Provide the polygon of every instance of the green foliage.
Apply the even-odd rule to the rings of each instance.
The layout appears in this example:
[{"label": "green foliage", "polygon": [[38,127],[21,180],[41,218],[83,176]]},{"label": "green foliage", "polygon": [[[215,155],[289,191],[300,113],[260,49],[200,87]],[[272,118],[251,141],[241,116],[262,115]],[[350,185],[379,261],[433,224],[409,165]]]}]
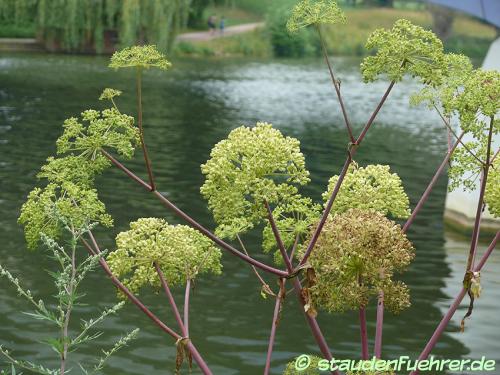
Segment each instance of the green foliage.
[{"label": "green foliage", "polygon": [[[310,231],[311,226],[315,224],[319,218],[321,209],[320,205],[314,203],[310,198],[304,197],[295,197],[290,201],[286,201],[278,205],[273,211],[273,217],[280,234],[282,240],[286,248],[291,248],[296,242],[296,246],[300,245]],[[283,264],[283,259],[277,247],[276,240],[269,222],[263,230],[263,250],[267,253],[276,249],[275,260],[278,264]]]},{"label": "green foliage", "polygon": [[330,24],[345,23],[346,21],[345,15],[335,0],[301,0],[293,9],[292,14],[287,23],[287,28],[289,32],[294,33],[300,29],[311,25]]},{"label": "green foliage", "polygon": [[[358,166],[354,161],[350,166],[335,200],[332,209],[331,213],[341,213],[353,208],[357,208],[365,210],[373,210],[385,215],[389,215],[395,218],[406,218],[410,216],[409,203],[409,199],[403,188],[401,180],[397,174],[391,173],[389,165],[369,165],[363,168]],[[326,203],[329,199],[340,176],[336,175],[330,178],[327,191],[323,194],[323,198]]]},{"label": "green foliage", "polygon": [[309,173],[306,169],[304,157],[300,150],[300,143],[297,139],[283,136],[281,132],[266,123],[259,123],[252,128],[243,126],[235,129],[229,134],[228,138],[219,142],[212,150],[211,157],[202,167],[202,173],[207,177],[201,189],[201,193],[208,201],[209,208],[212,212],[217,223],[217,234],[223,237],[231,238],[252,228],[268,216],[264,204],[266,200],[271,206],[296,199],[298,191],[297,186],[307,184],[309,180]]},{"label": "green foliage", "polygon": [[148,69],[152,67],[156,67],[163,70],[167,70],[171,67],[171,63],[167,59],[164,54],[158,51],[155,45],[147,45],[143,46],[134,46],[117,51],[112,55],[109,67],[116,69],[131,67]]},{"label": "green foliage", "polygon": [[[36,300],[31,291],[22,287],[21,282],[0,264],[0,279],[5,278],[14,288],[19,295],[31,305],[33,312],[24,313],[36,320],[53,326],[55,336],[48,338],[42,342],[56,352],[60,360],[66,362],[69,354],[78,350],[82,345],[92,343],[102,334],[95,328],[110,316],[115,314],[124,306],[123,302],[106,309],[90,320],[80,320],[80,325],[71,330],[74,334],[69,334],[73,316],[77,307],[84,306],[81,300],[85,295],[79,292],[79,288],[88,274],[96,268],[102,255],[89,256],[79,263],[76,258],[76,250],[77,244],[82,235],[91,228],[87,226],[77,230],[71,227],[70,223],[64,221],[64,217],[60,217],[59,225],[68,232],[71,238],[66,248],[62,246],[52,238],[46,235],[41,236],[50,256],[56,263],[59,269],[53,272],[48,271],[56,290],[55,298],[57,303],[48,303],[41,300]],[[34,362],[15,358],[10,351],[0,345],[0,353],[11,366],[11,373],[15,374],[15,368],[23,369],[34,373],[50,375],[60,374],[59,369],[53,369]],[[104,351],[104,356],[97,361],[90,370],[85,369],[83,364],[78,363],[84,374],[94,374],[101,370],[108,359],[138,335],[137,328],[116,342],[110,351]]]},{"label": "green foliage", "polygon": [[193,280],[200,273],[209,273],[220,274],[222,266],[220,262],[221,254],[220,250],[213,246],[210,240],[192,228],[182,225],[169,225],[165,220],[156,218],[143,218],[131,223],[129,231],[119,233],[116,238],[117,249],[110,253],[107,260],[111,270],[118,277],[127,277],[122,281],[132,292],[136,292],[144,286],[148,285],[156,288],[160,287],[160,281],[153,264],[157,263],[161,269],[168,283],[173,286],[185,283],[188,279]]},{"label": "green foliage", "polygon": [[433,33],[413,24],[409,20],[401,19],[396,22],[391,30],[377,29],[370,36],[366,44],[368,50],[375,49],[377,54],[365,58],[361,65],[361,69],[365,82],[375,81],[380,75],[385,74],[391,80],[400,81],[406,73],[414,77],[418,77],[424,82],[440,83],[445,69],[443,58],[444,58],[443,45],[440,39]]},{"label": "green foliage", "polygon": [[[414,257],[413,247],[401,230],[400,226],[376,212],[357,209],[352,209],[343,213],[337,214],[327,220],[323,231],[320,236],[315,249],[311,254],[309,262],[315,271],[316,278],[314,285],[310,289],[312,297],[312,303],[331,312],[344,311],[350,309],[354,310],[367,305],[370,298],[378,295],[380,290],[384,291],[385,307],[396,314],[410,305],[408,288],[404,283],[392,280],[394,273],[402,271],[406,269]],[[301,249],[302,256],[306,249]]]}]

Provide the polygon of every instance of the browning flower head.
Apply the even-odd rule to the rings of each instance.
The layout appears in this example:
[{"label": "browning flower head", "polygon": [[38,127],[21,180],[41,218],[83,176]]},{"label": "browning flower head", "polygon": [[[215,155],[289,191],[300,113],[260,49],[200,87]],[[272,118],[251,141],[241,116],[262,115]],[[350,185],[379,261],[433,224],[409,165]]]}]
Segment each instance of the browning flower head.
[{"label": "browning flower head", "polygon": [[295,33],[301,28],[311,25],[346,23],[346,18],[344,13],[338,5],[336,1],[332,0],[302,0],[294,7],[290,18],[287,23],[287,28],[290,33]]},{"label": "browning flower head", "polygon": [[[408,288],[403,282],[392,281],[393,273],[405,270],[414,257],[413,247],[401,230],[400,226],[376,212],[357,209],[352,209],[343,213],[337,214],[328,219],[318,241],[315,249],[311,254],[309,261],[316,274],[316,281],[310,289],[313,303],[326,310],[332,312],[358,309],[367,305],[370,298],[378,295],[379,291],[384,291],[386,302],[386,308],[393,312],[397,313],[410,305]],[[305,249],[301,249],[302,256]]]},{"label": "browning flower head", "polygon": [[108,255],[108,263],[114,274],[121,278],[125,277],[123,282],[132,292],[136,292],[144,286],[148,285],[156,288],[160,286],[160,281],[153,264],[157,263],[161,269],[168,283],[173,286],[184,283],[189,279],[194,279],[199,273],[207,273],[220,274],[222,267],[220,262],[221,254],[220,250],[215,247],[210,240],[192,228],[182,225],[169,225],[165,220],[157,218],[142,218],[130,224],[130,230],[118,234],[116,238],[117,249]]},{"label": "browning flower head", "polygon": [[[332,213],[341,213],[353,208],[376,211],[384,215],[390,215],[395,218],[406,218],[410,216],[409,203],[409,199],[403,188],[401,180],[397,174],[391,173],[389,165],[369,165],[365,167],[359,167],[354,161],[348,170],[332,208]],[[336,175],[329,179],[328,190],[323,194],[323,198],[326,204],[340,176]]]},{"label": "browning flower head", "polygon": [[376,55],[366,57],[360,66],[365,82],[375,81],[380,75],[386,74],[390,80],[400,81],[406,73],[414,77],[418,77],[424,82],[441,82],[444,71],[446,67],[444,59],[443,45],[440,39],[433,33],[413,24],[409,20],[401,19],[396,22],[391,30],[377,29],[370,36],[366,44],[367,50],[376,49]]},{"label": "browning flower head", "polygon": [[105,88],[99,98],[99,100],[111,100],[115,97],[120,96],[122,93],[122,91],[110,88]]},{"label": "browning flower head", "polygon": [[84,111],[81,115],[82,119],[81,123],[77,118],[71,118],[66,120],[63,125],[64,131],[61,137],[57,141],[57,148],[58,154],[69,152],[76,153],[95,161],[104,158],[100,151],[104,148],[109,148],[114,149],[121,155],[128,158],[132,158],[136,145],[139,145],[139,132],[137,128],[133,126],[134,121],[133,117],[120,113],[115,107],[101,111],[91,110]]},{"label": "browning flower head", "polygon": [[247,231],[267,217],[267,212],[264,205],[265,200],[271,205],[292,200],[298,193],[297,185],[304,185],[309,182],[309,173],[305,168],[305,162],[304,157],[300,150],[300,143],[297,139],[283,136],[281,132],[266,123],[258,123],[254,128],[244,126],[234,129],[225,140],[220,141],[212,150],[211,157],[201,168],[206,178],[205,182],[201,188],[201,193],[208,201],[209,208],[212,212],[218,225],[216,234],[228,238],[233,238],[238,234]]},{"label": "browning flower head", "polygon": [[[282,240],[286,249],[291,249],[297,241],[296,247],[301,244],[310,231],[311,226],[315,224],[320,216],[321,206],[315,203],[309,198],[298,195],[289,201],[279,204],[273,211],[273,217],[280,234]],[[275,256],[275,262],[279,264],[283,264],[283,260],[281,254],[278,250],[276,240],[269,221],[263,231],[263,249],[265,252],[276,251]]]},{"label": "browning flower head", "polygon": [[165,55],[158,51],[155,45],[145,45],[143,46],[134,46],[126,48],[116,52],[112,55],[109,67],[117,69],[131,67],[148,69],[152,67],[156,67],[163,70],[167,70],[171,67],[171,63],[167,59]]},{"label": "browning flower head", "polygon": [[104,204],[99,200],[95,189],[87,188],[83,188],[72,182],[67,181],[59,185],[50,182],[44,189],[36,188],[28,195],[27,201],[23,204],[18,222],[24,226],[26,240],[29,248],[34,249],[39,243],[42,233],[56,240],[61,236],[62,222],[63,222],[77,230],[97,222],[108,227],[112,226],[112,217],[106,214]]}]

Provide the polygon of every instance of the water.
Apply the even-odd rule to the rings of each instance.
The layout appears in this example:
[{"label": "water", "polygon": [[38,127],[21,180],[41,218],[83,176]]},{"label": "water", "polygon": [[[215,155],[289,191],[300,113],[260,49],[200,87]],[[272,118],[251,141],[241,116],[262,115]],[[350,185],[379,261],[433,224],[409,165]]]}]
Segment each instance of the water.
[{"label": "water", "polygon": [[[328,75],[321,61],[180,60],[169,73],[147,72],[144,84],[145,119],[146,135],[160,189],[182,209],[212,228],[213,223],[199,192],[203,179],[199,167],[208,157],[211,147],[235,127],[260,121],[270,122],[285,133],[299,138],[313,181],[306,191],[318,201],[330,176],[340,171],[348,141]],[[27,252],[16,218],[26,195],[36,183],[35,175],[47,156],[55,153],[55,140],[60,133],[63,120],[89,108],[103,108],[97,98],[104,87],[113,87],[125,91],[118,103],[123,111],[134,114],[133,80],[128,72],[112,72],[106,68],[107,59],[97,57],[5,54],[0,57],[0,249],[1,262],[22,279],[35,295],[50,299],[53,290],[45,270],[53,266],[41,251]],[[191,318],[191,336],[215,374],[257,374],[262,372],[274,301],[261,299],[257,281],[247,265],[225,253],[223,277],[200,278],[192,299]],[[451,237],[445,233],[442,220],[446,183],[443,177],[408,234],[418,250],[416,259],[402,279],[410,285],[413,306],[396,318],[387,313],[384,334],[384,355],[389,358],[406,354],[415,359],[460,287],[468,245],[467,240]],[[413,207],[446,150],[446,138],[438,117],[424,109],[409,109],[407,96],[419,86],[407,80],[396,87],[355,158],[360,163],[388,163],[401,176]],[[500,361],[498,300],[500,280],[500,255],[494,253],[483,275],[484,291],[465,334],[458,333],[458,323],[466,309],[462,307],[435,349],[434,354],[447,358],[479,358],[483,355]],[[99,342],[108,347],[124,332],[137,326],[141,328],[140,337],[110,361],[105,374],[171,374],[175,357],[174,343],[132,305],[100,327],[104,334]],[[138,217],[160,216],[175,224],[179,220],[117,170],[110,170],[98,182],[99,192],[117,223],[112,230],[96,232],[103,247],[113,249],[113,237]],[[17,357],[55,365],[54,354],[36,342],[51,336],[47,326],[18,313],[29,308],[4,281],[0,281],[0,344],[12,349]],[[317,353],[316,347],[294,297],[286,301],[273,355],[272,374],[278,374],[293,357],[304,352]],[[352,123],[358,132],[388,85],[385,81],[365,86],[361,81],[356,59],[337,59],[336,64]],[[333,315],[320,312],[319,321],[335,356],[346,358],[359,358],[357,313]],[[116,302],[114,288],[99,269],[85,284],[89,305],[79,311],[84,318]],[[144,292],[141,296],[152,310],[174,327],[171,313],[162,295]],[[272,262],[259,252],[256,239],[254,235],[248,241],[252,254],[261,261]],[[97,353],[92,346],[73,356],[74,360],[87,361]],[[368,311],[370,339],[374,337],[374,304]],[[134,171],[142,172],[142,160],[138,158],[126,163]],[[176,295],[180,302],[183,290],[176,290]],[[80,372],[73,361],[74,373]]]}]

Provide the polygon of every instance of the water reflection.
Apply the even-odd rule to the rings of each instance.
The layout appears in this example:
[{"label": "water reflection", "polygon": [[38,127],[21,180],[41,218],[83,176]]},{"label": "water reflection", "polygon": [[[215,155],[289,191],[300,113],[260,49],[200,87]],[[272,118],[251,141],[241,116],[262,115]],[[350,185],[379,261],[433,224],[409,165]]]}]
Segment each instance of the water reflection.
[{"label": "water reflection", "polygon": [[[160,188],[182,208],[207,225],[214,225],[198,192],[203,180],[199,167],[208,157],[211,147],[234,127],[259,121],[267,121],[301,140],[313,181],[304,191],[319,200],[330,176],[338,172],[345,157],[346,136],[327,72],[320,61],[273,61],[263,62],[180,60],[168,75],[148,71],[144,85],[146,135]],[[46,157],[54,153],[54,142],[61,130],[62,120],[91,107],[103,107],[96,99],[103,87],[113,87],[125,91],[119,101],[123,112],[134,113],[132,78],[128,72],[113,73],[106,68],[106,60],[99,57],[27,55],[12,54],[0,57],[0,160],[1,260],[16,274],[29,275],[25,283],[37,294],[47,296],[53,293],[43,270],[51,266],[41,252],[27,253],[21,231],[16,223],[19,207],[35,183],[35,174]],[[248,267],[229,256],[224,256],[225,277],[208,279],[199,283],[193,297],[192,314],[192,337],[216,374],[260,374],[265,355],[273,303],[260,298],[258,284]],[[404,279],[411,286],[413,307],[398,317],[387,316],[384,337],[386,355],[392,357],[402,355],[416,356],[454,295],[450,285],[459,285],[444,235],[442,218],[446,181],[442,179],[409,234],[417,249],[417,258]],[[414,83],[404,82],[394,90],[356,157],[359,163],[388,163],[400,174],[414,206],[446,149],[446,139],[436,116],[420,109],[407,109],[408,94],[419,87]],[[111,361],[106,374],[170,373],[175,354],[172,341],[157,331],[133,306],[127,306],[121,315],[111,319],[103,328],[105,345],[131,327],[141,326],[140,339]],[[104,247],[112,248],[114,235],[127,227],[127,223],[142,216],[161,216],[175,224],[178,220],[117,171],[113,169],[97,181],[100,193],[116,223],[113,231],[98,231],[97,235]],[[13,348],[17,354],[39,360],[51,357],[52,353],[41,350],[36,340],[46,338],[49,331],[16,312],[27,308],[9,288],[0,292],[0,343]],[[484,320],[476,313],[467,337],[449,333],[443,337],[436,352],[452,359],[498,349],[491,326],[496,321],[494,304],[496,295],[492,284],[478,305],[486,315]],[[273,373],[278,373],[293,355],[317,351],[294,298],[289,298],[286,303],[273,357]],[[357,71],[357,61],[339,58],[336,62],[353,124],[359,130],[388,84],[384,82],[364,86]],[[336,355],[349,358],[359,356],[356,314],[328,316],[320,313],[319,320]],[[110,282],[99,271],[88,280],[88,297],[93,305],[81,311],[86,317],[96,308],[102,309],[115,301],[115,294]],[[170,322],[171,314],[162,298],[148,294],[143,297],[153,310]],[[260,260],[271,261],[259,253],[257,233],[248,237],[249,246]],[[142,161],[138,157],[126,165],[142,174]],[[368,310],[370,338],[374,335],[374,311]],[[499,270],[499,261],[489,264],[489,270]],[[93,348],[88,348],[81,356],[93,356]],[[450,330],[457,331],[456,322]]]}]

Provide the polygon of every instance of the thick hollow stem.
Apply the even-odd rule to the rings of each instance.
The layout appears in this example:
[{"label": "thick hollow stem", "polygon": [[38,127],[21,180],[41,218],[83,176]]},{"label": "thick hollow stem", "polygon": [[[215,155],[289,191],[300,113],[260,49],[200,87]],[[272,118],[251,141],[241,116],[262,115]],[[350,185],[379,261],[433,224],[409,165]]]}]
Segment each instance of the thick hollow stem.
[{"label": "thick hollow stem", "polygon": [[293,271],[293,266],[289,257],[288,256],[286,249],[281,237],[279,230],[276,225],[271,209],[267,201],[264,202],[268,215],[268,219],[270,223],[274,236],[280,252],[290,275]]},{"label": "thick hollow stem", "polygon": [[65,373],[66,362],[68,353],[69,337],[68,333],[70,320],[73,307],[73,297],[75,285],[76,271],[76,247],[73,243],[72,247],[71,258],[71,274],[66,289],[68,300],[63,324],[61,337],[63,344],[63,350],[61,354],[60,375],[64,375]]},{"label": "thick hollow stem", "polygon": [[443,171],[446,167],[453,153],[461,141],[464,133],[462,132],[447,153],[445,157],[440,165],[436,171],[433,177],[422,195],[419,201],[415,207],[411,215],[408,219],[404,225],[402,229],[403,233],[406,233],[409,228],[412,224],[422,207],[429,197],[431,192],[438,180]]},{"label": "thick hollow stem", "polygon": [[352,130],[352,128],[348,119],[347,113],[340,90],[340,83],[336,79],[333,70],[332,66],[329,59],[327,49],[321,32],[321,28],[319,24],[316,24],[316,28],[318,33],[322,48],[326,64],[327,64],[332,82],[334,86],[337,96],[341,108],[345,123],[351,143],[355,143],[355,139]]},{"label": "thick hollow stem", "polygon": [[283,302],[283,298],[284,298],[286,294],[285,289],[285,280],[280,279],[280,290],[276,298],[270,334],[266,359],[264,373],[264,375],[268,375],[270,371],[271,362],[272,354],[274,346],[276,332],[279,321],[279,317],[281,308]]},{"label": "thick hollow stem", "polygon": [[140,137],[141,146],[150,184],[150,190],[154,190],[156,189],[151,163],[144,137],[143,124],[142,97],[142,73],[141,68],[137,68],[136,84],[137,92],[137,104],[138,118],[138,122]]},{"label": "thick hollow stem", "polygon": [[356,147],[353,147],[349,150],[348,155],[333,191],[328,201],[319,223],[314,232],[308,245],[303,258],[300,263],[300,266],[306,263],[317,241],[327,219],[345,176],[352,161],[352,158],[356,152],[358,147],[363,140],[376,117],[386,100],[395,84],[395,81],[392,81],[381,99],[379,103],[367,122],[355,143]]},{"label": "thick hollow stem", "polygon": [[474,263],[475,256],[479,235],[481,219],[484,201],[484,198],[490,165],[492,136],[494,119],[495,118],[491,117],[490,126],[488,136],[488,141],[486,155],[486,161],[483,170],[480,187],[478,204],[477,207],[475,221],[471,240],[471,244],[468,258],[466,271],[472,270]]},{"label": "thick hollow stem", "polygon": [[[429,355],[447,326],[468,291],[463,287],[453,302],[449,309],[445,315],[442,319],[435,331],[422,352],[418,358],[420,360],[425,360]],[[478,272],[481,271],[485,264],[495,247],[497,243],[500,238],[500,231],[496,233],[496,234],[483,256],[476,267],[474,268],[474,272]],[[410,373],[410,375],[416,375],[420,372],[417,370]]]},{"label": "thick hollow stem", "polygon": [[163,289],[167,297],[169,303],[173,312],[178,325],[184,337],[187,337],[186,331],[181,316],[174,298],[167,281],[164,276],[163,272],[157,262],[154,262],[154,266],[160,280]]},{"label": "thick hollow stem", "polygon": [[376,328],[374,348],[374,354],[376,358],[381,358],[382,344],[383,329],[384,309],[384,295],[383,290],[379,292],[377,307]]},{"label": "thick hollow stem", "polygon": [[189,336],[189,309],[190,299],[191,285],[191,281],[189,278],[186,283],[183,311],[183,322],[186,336]]},{"label": "thick hollow stem", "polygon": [[[126,287],[115,277],[104,258],[101,257],[98,261],[105,272],[110,278],[113,283],[120,291],[124,293],[127,298],[133,303],[149,318],[160,328],[165,332],[176,340],[182,337],[167,326],[154,314]],[[82,241],[87,249],[91,254],[96,255],[100,253],[100,251],[94,238],[89,230],[89,234],[91,238],[94,248],[86,241],[83,238]]]},{"label": "thick hollow stem", "polygon": [[[133,303],[161,329],[172,337],[177,340],[181,339],[182,337],[167,326],[154,314],[114,276],[106,261],[101,257],[99,260],[100,265],[112,280],[113,284],[125,294],[129,300]],[[211,375],[213,374],[190,339],[187,346],[192,355],[193,358],[204,375]],[[89,235],[93,244],[94,248],[84,239],[81,239],[85,246],[91,254],[96,255],[100,253],[100,250],[92,233],[89,231]]]},{"label": "thick hollow stem", "polygon": [[366,308],[362,306],[359,310],[360,331],[360,335],[362,352],[362,358],[363,360],[367,360],[369,359],[368,338],[367,331],[366,312]]},{"label": "thick hollow stem", "polygon": [[[269,273],[276,275],[280,277],[284,277],[288,275],[288,273],[260,262],[241,252],[218,237],[184,212],[166,198],[160,193],[160,192],[156,191],[151,191],[160,201],[164,206],[174,212],[179,217],[188,223],[192,227],[197,230],[210,239],[221,248],[229,252],[243,260]],[[103,155],[107,157],[113,164],[133,180],[150,191],[150,186],[139,177],[129,170],[122,164],[106,151],[102,150]]]}]

